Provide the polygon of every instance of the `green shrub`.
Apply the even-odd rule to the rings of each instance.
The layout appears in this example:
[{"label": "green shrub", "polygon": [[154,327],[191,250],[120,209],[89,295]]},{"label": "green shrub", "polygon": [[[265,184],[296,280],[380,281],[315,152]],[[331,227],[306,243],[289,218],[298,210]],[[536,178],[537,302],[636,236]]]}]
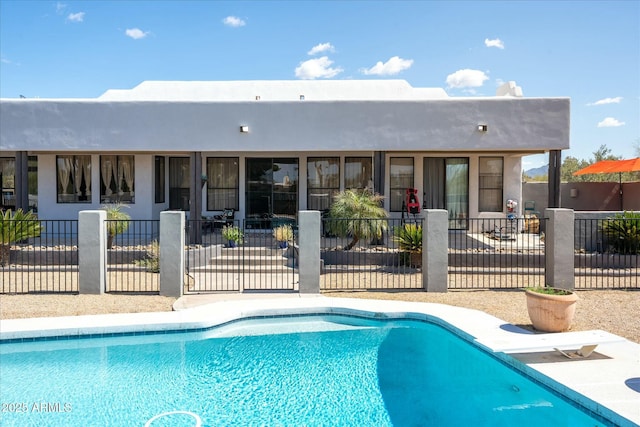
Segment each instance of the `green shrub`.
[{"label": "green shrub", "polygon": [[640,254],[640,213],[632,212],[623,212],[603,221],[602,230],[607,240],[613,251],[622,254]]},{"label": "green shrub", "polygon": [[157,240],[153,240],[146,248],[147,251],[146,258],[139,260],[134,261],[134,264],[143,267],[145,267],[148,272],[158,273],[160,270],[159,248],[159,244]]},{"label": "green shrub", "polygon": [[4,266],[8,265],[10,257],[10,249],[12,244],[34,237],[40,236],[43,228],[36,215],[31,211],[25,213],[22,209],[18,209],[14,214],[10,209],[3,212],[0,210],[0,266]]}]

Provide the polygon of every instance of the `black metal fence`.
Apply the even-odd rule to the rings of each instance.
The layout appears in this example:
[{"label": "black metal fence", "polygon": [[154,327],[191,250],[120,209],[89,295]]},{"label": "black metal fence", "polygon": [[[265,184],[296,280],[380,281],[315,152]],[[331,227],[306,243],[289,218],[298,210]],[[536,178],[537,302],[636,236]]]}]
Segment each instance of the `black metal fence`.
[{"label": "black metal fence", "polygon": [[[209,220],[188,220],[186,224],[185,235],[187,239],[186,246],[185,263],[187,276],[185,280],[185,293],[272,291],[293,291],[298,289],[297,252],[297,226],[295,222],[281,225],[285,228],[255,228],[255,224],[248,221],[235,220],[226,224],[213,223]],[[195,244],[190,242],[195,234],[199,234],[199,243]]]},{"label": "black metal fence", "polygon": [[[26,221],[4,220],[0,236],[3,248],[0,257],[0,293],[5,294],[28,293],[71,293],[78,292],[78,249],[77,245],[78,229],[78,220],[30,220]],[[14,243],[16,230],[22,227],[40,230],[32,237]]]},{"label": "black metal fence", "polygon": [[326,219],[322,220],[320,289],[326,291],[392,289],[398,290],[415,289],[422,289],[422,257],[421,253],[422,219],[418,218],[410,220],[398,219]]},{"label": "black metal fence", "polygon": [[536,218],[494,219],[467,219],[469,231],[453,231],[449,233],[448,266],[448,289],[522,288],[532,286],[543,286],[545,279],[545,257],[544,234],[540,231],[544,228],[545,219]]},{"label": "black metal fence", "polygon": [[159,293],[159,220],[105,220],[105,230],[107,237],[107,269],[106,292],[155,293]]},{"label": "black metal fence", "polygon": [[[222,225],[216,226],[207,220],[187,222],[186,236],[196,226],[202,241],[197,244],[186,243],[186,259],[185,292],[236,292],[268,290],[295,291],[298,287],[297,226],[292,222],[293,237],[284,249],[274,235],[274,229],[248,228],[238,219],[233,223],[243,234],[243,243],[233,248],[223,234]],[[468,230],[449,231],[448,264],[448,289],[517,288],[544,284],[545,270],[544,219],[531,218],[527,219],[465,219]],[[321,234],[321,287],[322,291],[393,289],[422,289],[421,256],[400,244],[395,232],[409,225],[422,226],[421,220],[386,219],[381,235],[359,239],[352,248],[348,248],[357,233],[336,233],[340,221],[360,226],[370,220],[323,220]],[[41,230],[38,235],[9,245],[8,255],[0,256],[0,294],[45,292],[78,293],[78,220],[37,220]],[[640,256],[635,252],[639,241],[640,219],[575,219],[575,265],[577,289],[640,289]],[[158,256],[159,220],[128,220],[126,229],[114,234],[107,256],[107,292],[155,293],[159,291],[159,261]],[[113,223],[107,220],[105,233]]]},{"label": "black metal fence", "polygon": [[575,219],[575,252],[574,265],[576,272],[576,279],[575,283],[577,289],[619,289],[640,288],[640,217],[634,218],[580,219]]}]

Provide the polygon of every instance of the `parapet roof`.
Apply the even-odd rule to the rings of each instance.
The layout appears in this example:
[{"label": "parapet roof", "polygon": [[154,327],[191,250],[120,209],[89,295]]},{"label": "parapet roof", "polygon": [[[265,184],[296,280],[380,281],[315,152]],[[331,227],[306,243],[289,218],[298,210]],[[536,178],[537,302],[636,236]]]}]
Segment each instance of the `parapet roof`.
[{"label": "parapet roof", "polygon": [[406,80],[323,80],[319,81],[299,80],[284,81],[278,80],[259,80],[257,81],[146,81],[131,89],[120,90],[113,89],[107,91],[97,99],[109,101],[274,101],[310,100],[315,101],[360,100],[425,100],[450,98],[442,88],[414,88]]}]

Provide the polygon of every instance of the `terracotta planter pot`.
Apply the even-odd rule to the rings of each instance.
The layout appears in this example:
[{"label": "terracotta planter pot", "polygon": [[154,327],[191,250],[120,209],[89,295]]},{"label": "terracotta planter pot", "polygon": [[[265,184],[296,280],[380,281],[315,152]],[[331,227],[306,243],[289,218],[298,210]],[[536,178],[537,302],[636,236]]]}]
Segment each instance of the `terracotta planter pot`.
[{"label": "terracotta planter pot", "polygon": [[576,294],[572,292],[567,295],[561,295],[545,294],[526,289],[527,308],[533,327],[537,330],[547,332],[561,332],[569,330],[574,317],[576,304],[578,298]]}]

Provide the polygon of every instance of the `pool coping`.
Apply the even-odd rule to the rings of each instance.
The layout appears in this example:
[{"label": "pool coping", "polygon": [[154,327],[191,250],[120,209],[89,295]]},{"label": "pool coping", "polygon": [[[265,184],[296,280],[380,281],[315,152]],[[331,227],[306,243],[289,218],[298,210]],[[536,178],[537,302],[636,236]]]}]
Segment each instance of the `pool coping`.
[{"label": "pool coping", "polygon": [[[297,293],[296,297],[288,296],[265,298],[259,296],[219,301],[171,312],[93,315],[46,318],[0,320],[0,342],[31,341],[48,337],[54,339],[68,339],[79,335],[108,336],[123,334],[141,335],[206,329],[246,317],[306,314],[345,314],[378,319],[407,318],[432,321],[453,330],[517,369],[530,368],[528,374],[544,384],[550,385],[549,378],[557,383],[552,385],[557,391],[571,395],[578,403],[599,415],[608,418],[614,413],[625,419],[617,420],[621,426],[640,426],[640,357],[640,344],[602,331],[593,331],[594,340],[599,336],[608,337],[597,348],[593,357],[571,361],[554,351],[540,351],[540,341],[547,337],[554,342],[561,342],[564,336],[571,342],[571,334],[534,334],[481,311],[435,303],[339,298],[319,296],[304,297]],[[517,354],[506,354],[502,351],[510,346],[514,348],[529,349]]]}]

